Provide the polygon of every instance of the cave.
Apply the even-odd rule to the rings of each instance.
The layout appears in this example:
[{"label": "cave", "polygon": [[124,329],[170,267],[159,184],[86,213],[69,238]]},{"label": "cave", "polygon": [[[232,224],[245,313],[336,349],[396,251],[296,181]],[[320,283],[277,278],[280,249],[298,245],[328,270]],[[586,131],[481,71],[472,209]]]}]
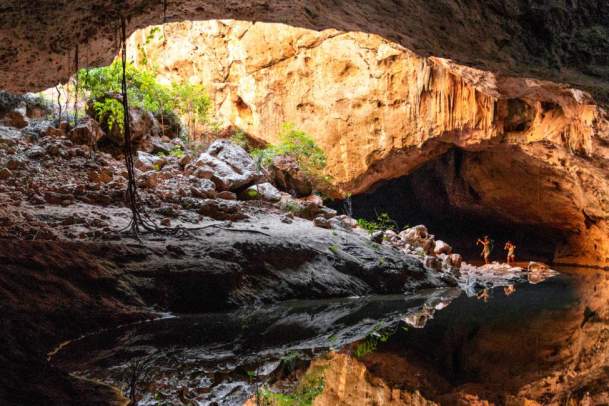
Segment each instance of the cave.
[{"label": "cave", "polygon": [[[518,211],[523,205],[522,201],[531,201],[531,196],[522,196],[522,194],[534,194],[533,202],[541,208],[549,203],[544,184],[550,179],[522,178],[529,169],[518,167],[517,159],[511,160],[509,152],[499,153],[503,158],[502,166],[481,168],[482,162],[494,161],[497,152],[474,151],[452,148],[447,152],[425,163],[407,175],[375,184],[368,192],[352,196],[350,207],[355,218],[375,219],[380,213],[387,213],[396,223],[397,230],[420,224],[426,225],[430,232],[448,243],[468,261],[480,262],[480,250],[475,241],[487,234],[494,240],[493,260],[504,260],[503,244],[509,240],[516,244],[520,260],[552,262],[558,245],[563,244],[568,231],[563,225],[551,224],[533,213],[528,215]],[[488,194],[495,193],[496,182],[502,182],[505,190],[511,190],[512,194],[494,198]],[[343,201],[333,206],[341,211],[347,204]],[[523,179],[535,185],[526,187],[521,183]],[[511,199],[513,207],[509,206]]]},{"label": "cave", "polygon": [[[0,333],[0,405],[129,404],[219,404],[223,405],[284,404],[359,404],[413,403],[466,404],[502,401],[551,403],[545,388],[550,381],[561,400],[576,392],[583,405],[608,403],[609,361],[595,356],[608,346],[607,277],[602,268],[609,268],[609,84],[606,73],[609,2],[598,0],[583,2],[412,0],[295,1],[291,0],[77,0],[4,1],[0,8]],[[527,333],[523,351],[513,365],[537,373],[520,380],[492,361],[516,340],[492,346],[515,324]],[[356,219],[373,219],[386,212],[405,233],[369,233]],[[487,234],[494,240],[493,264],[482,264],[476,240]],[[316,375],[315,364],[348,357],[358,368],[329,368]],[[412,354],[421,360],[419,372],[393,370]],[[443,376],[450,385],[425,393],[426,376]],[[506,262],[502,245],[509,239],[516,244],[518,263]],[[481,382],[477,362],[486,362],[494,378]],[[465,346],[489,351],[484,357],[472,357]],[[425,331],[426,323],[448,306],[449,310]],[[450,327],[463,313],[469,315],[464,326]],[[542,348],[525,345],[542,336]],[[502,389],[492,384],[496,376],[507,383]],[[542,389],[519,393],[528,384]],[[386,344],[377,364],[374,355]]]}]

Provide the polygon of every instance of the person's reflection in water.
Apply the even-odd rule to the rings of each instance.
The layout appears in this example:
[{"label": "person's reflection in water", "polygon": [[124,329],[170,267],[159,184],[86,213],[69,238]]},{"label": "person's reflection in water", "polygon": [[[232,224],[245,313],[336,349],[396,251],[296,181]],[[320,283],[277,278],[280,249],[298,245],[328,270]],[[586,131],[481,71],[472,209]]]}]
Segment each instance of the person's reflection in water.
[{"label": "person's reflection in water", "polygon": [[478,300],[482,300],[486,303],[487,303],[490,297],[489,289],[487,288],[484,289],[484,290],[477,294],[477,298]]},{"label": "person's reflection in water", "polygon": [[516,289],[515,285],[511,284],[513,285],[508,285],[504,287],[504,292],[505,296],[509,296],[515,293]]}]

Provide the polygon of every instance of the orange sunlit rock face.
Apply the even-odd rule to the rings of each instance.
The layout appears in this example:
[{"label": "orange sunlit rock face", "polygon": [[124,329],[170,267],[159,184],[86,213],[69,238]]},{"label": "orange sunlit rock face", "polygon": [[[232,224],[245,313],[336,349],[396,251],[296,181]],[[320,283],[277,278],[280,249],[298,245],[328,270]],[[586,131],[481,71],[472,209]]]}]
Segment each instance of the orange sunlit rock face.
[{"label": "orange sunlit rock face", "polygon": [[205,85],[213,98],[220,121],[242,128],[256,138],[273,143],[283,122],[291,122],[312,135],[328,156],[327,172],[342,191],[357,194],[368,190],[377,182],[406,175],[421,165],[438,157],[454,147],[483,153],[481,158],[466,160],[446,183],[449,190],[470,187],[476,191],[476,199],[463,198],[464,194],[454,193],[452,204],[459,208],[482,211],[511,222],[542,225],[565,233],[567,242],[557,250],[557,259],[564,262],[591,265],[609,265],[609,250],[604,237],[609,206],[609,189],[607,168],[609,128],[605,113],[586,93],[555,83],[508,77],[458,65],[448,60],[434,57],[425,58],[375,35],[328,30],[320,32],[276,24],[227,21],[168,23],[160,35],[151,35],[153,28],[137,32],[131,38],[132,59],[138,64],[156,67],[165,81],[186,80]]}]

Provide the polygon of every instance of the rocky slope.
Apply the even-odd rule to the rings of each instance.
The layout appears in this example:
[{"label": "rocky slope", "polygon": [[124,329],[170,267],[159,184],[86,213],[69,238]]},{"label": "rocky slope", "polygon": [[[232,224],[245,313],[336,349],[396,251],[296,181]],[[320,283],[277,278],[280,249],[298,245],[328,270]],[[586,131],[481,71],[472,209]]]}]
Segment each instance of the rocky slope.
[{"label": "rocky slope", "polygon": [[[95,330],[158,316],[161,311],[188,313],[222,310],[258,303],[270,303],[288,299],[340,297],[378,293],[398,293],[456,284],[453,267],[427,266],[420,253],[372,242],[366,232],[354,229],[354,221],[324,206],[317,196],[295,198],[274,188],[256,168],[253,159],[241,148],[225,140],[215,141],[206,151],[194,156],[189,152],[180,158],[170,156],[162,157],[139,151],[137,161],[137,173],[144,210],[159,229],[156,233],[144,233],[139,241],[124,233],[131,215],[123,200],[126,182],[123,162],[92,148],[98,138],[99,128],[86,117],[74,130],[33,116],[28,99],[2,116],[4,124],[19,122],[19,128],[0,125],[0,235],[3,247],[0,251],[0,305],[4,314],[0,339],[8,350],[2,353],[2,379],[0,383],[0,399],[11,404],[46,404],[81,399],[117,397],[106,387],[96,387],[73,379],[46,363],[45,354],[62,341]],[[160,142],[158,137],[146,133],[145,139]]]},{"label": "rocky slope", "polygon": [[557,262],[604,266],[609,265],[609,246],[605,240],[609,210],[609,188],[606,165],[609,154],[609,125],[606,112],[586,92],[551,82],[505,76],[459,65],[448,60],[435,57],[425,58],[378,36],[361,33],[345,33],[333,30],[315,31],[275,24],[227,21],[169,23],[155,35],[151,28],[135,33],[130,40],[131,58],[140,65],[155,66],[166,80],[185,80],[206,85],[214,100],[219,117],[226,123],[240,127],[255,137],[273,143],[283,122],[292,122],[313,136],[328,155],[328,172],[343,192],[358,193],[367,191],[380,181],[408,175],[423,164],[437,162],[434,170],[451,207],[508,223],[525,224],[549,230],[563,240],[554,254]]}]

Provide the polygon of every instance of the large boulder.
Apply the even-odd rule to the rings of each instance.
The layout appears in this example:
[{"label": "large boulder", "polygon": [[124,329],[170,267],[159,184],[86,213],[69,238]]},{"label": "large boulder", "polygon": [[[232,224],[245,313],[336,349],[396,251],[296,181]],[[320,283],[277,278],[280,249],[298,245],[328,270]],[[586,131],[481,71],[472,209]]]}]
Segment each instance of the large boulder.
[{"label": "large boulder", "polygon": [[280,192],[270,183],[266,182],[266,183],[259,184],[250,186],[242,192],[241,197],[245,200],[263,200],[271,202],[277,202],[281,200],[282,196]]},{"label": "large boulder", "polygon": [[12,127],[19,128],[19,129],[27,127],[29,122],[25,113],[25,107],[22,109],[16,109],[4,115],[2,122],[5,125]]},{"label": "large boulder", "polygon": [[171,112],[165,112],[161,113],[158,113],[154,116],[159,125],[159,132],[161,136],[167,137],[171,139],[179,136],[181,131],[181,124],[180,119],[175,113]]},{"label": "large boulder", "polygon": [[213,173],[211,180],[215,183],[218,190],[237,190],[256,182],[262,177],[262,173],[257,168],[256,164],[250,155],[241,147],[227,140],[216,140],[211,144],[207,150],[198,157],[194,164],[195,166],[209,170]]},{"label": "large boulder", "polygon": [[146,171],[155,169],[160,170],[166,162],[164,158],[141,151],[137,151],[137,157],[134,163],[137,168],[143,171]]},{"label": "large boulder", "polygon": [[445,242],[441,240],[436,240],[435,243],[434,253],[437,255],[441,254],[445,254],[450,255],[452,252],[452,248],[450,245]]},{"label": "large boulder", "polygon": [[[151,112],[138,108],[130,108],[129,113],[131,136],[132,142],[137,149],[141,149],[139,144],[145,144],[148,137],[159,136],[160,132],[159,123]],[[120,146],[124,145],[123,132],[120,125],[113,125],[111,129],[108,121],[109,115],[101,117],[96,114],[92,100],[87,105],[87,114],[92,117],[98,120],[106,135],[105,139],[111,144],[115,146]],[[121,95],[107,95],[106,98],[112,98],[121,101]],[[102,101],[105,99],[101,98],[96,101]]]},{"label": "large boulder", "polygon": [[85,120],[80,123],[73,129],[69,133],[69,138],[72,142],[76,144],[93,146],[96,145],[99,140],[103,138],[105,134],[98,122],[88,116]]},{"label": "large boulder", "polygon": [[270,174],[276,186],[281,190],[291,194],[297,197],[302,197],[311,195],[313,191],[313,187],[309,179],[301,169],[296,159],[290,156],[282,156],[274,157],[270,170]]},{"label": "large boulder", "polygon": [[399,233],[399,237],[400,237],[402,241],[411,246],[417,248],[422,248],[424,252],[428,255],[433,255],[436,244],[434,240],[434,236],[429,234],[427,228],[423,225],[419,225],[407,229]]}]

